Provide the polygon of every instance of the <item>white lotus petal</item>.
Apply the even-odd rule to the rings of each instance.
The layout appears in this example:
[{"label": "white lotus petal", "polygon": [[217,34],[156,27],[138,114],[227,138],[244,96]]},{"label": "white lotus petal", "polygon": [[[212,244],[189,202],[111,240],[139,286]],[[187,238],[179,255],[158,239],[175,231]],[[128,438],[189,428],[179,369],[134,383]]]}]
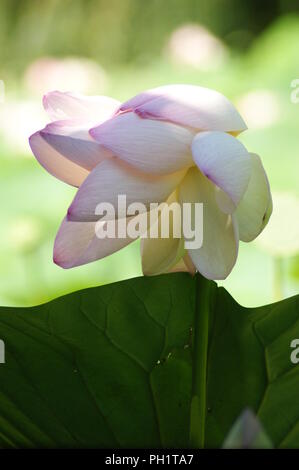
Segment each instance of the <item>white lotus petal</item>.
[{"label": "white lotus petal", "polygon": [[231,200],[232,204],[228,204],[227,200],[223,205],[222,210],[229,212],[236,208],[243,196],[247,188],[251,174],[251,160],[250,155],[242,143],[234,137],[226,133],[220,132],[202,132],[197,134],[192,143],[192,147],[193,159],[200,170],[206,176],[223,191],[228,195]]},{"label": "white lotus petal", "polygon": [[[109,238],[99,239],[96,235],[96,222],[73,222],[69,221],[65,217],[60,227],[55,240],[53,258],[54,262],[65,269],[86,264],[105,257],[117,251],[131,243],[134,240],[128,237],[124,238]],[[116,221],[116,234],[118,229],[118,221]]]},{"label": "white lotus petal", "polygon": [[192,158],[190,148],[194,133],[184,127],[169,123],[146,119],[141,119],[134,113],[128,112],[116,116],[90,131],[92,137],[102,145],[113,152],[117,156],[141,171],[157,174],[163,174],[176,171],[194,164]]},{"label": "white lotus petal", "polygon": [[97,207],[99,203],[111,203],[113,206],[118,217],[118,195],[126,196],[126,204],[128,205],[134,202],[143,203],[148,209],[150,203],[159,203],[166,200],[177,186],[184,176],[187,171],[182,171],[163,176],[156,176],[144,174],[137,171],[128,165],[114,158],[105,160],[96,167],[89,175],[78,191],[68,211],[68,219],[75,221],[93,221],[99,218],[95,213]]},{"label": "white lotus petal", "polygon": [[231,271],[236,261],[238,252],[238,233],[234,215],[226,214],[221,211],[216,201],[214,186],[207,178],[196,169],[192,168],[188,172],[181,184],[179,189],[180,199],[181,203],[190,202],[197,203],[195,202],[203,203],[203,244],[201,248],[187,250],[192,261],[200,273],[209,279],[225,279]]},{"label": "white lotus petal", "polygon": [[185,252],[185,253],[179,261],[172,267],[167,271],[169,272],[187,272],[193,276],[196,272],[196,268],[187,252]]},{"label": "white lotus petal", "polygon": [[159,238],[155,239],[141,239],[141,248],[142,268],[143,274],[150,276],[165,273],[175,266],[179,259],[181,258],[184,251],[184,243],[183,239],[165,238]]},{"label": "white lotus petal", "polygon": [[[147,238],[141,238],[141,248],[142,268],[144,275],[154,275],[163,273],[169,271],[182,257],[184,253],[184,240],[181,235],[181,209],[177,197],[177,191],[175,191],[168,199],[155,221],[146,232]],[[166,239],[162,235],[163,231],[162,224],[166,224],[169,229],[169,235]],[[157,232],[158,237],[156,238],[151,237],[151,233]]]},{"label": "white lotus petal", "polygon": [[76,119],[78,118],[90,121],[100,122],[109,118],[116,111],[119,106],[120,102],[110,97],[102,96],[86,96],[74,93],[54,91],[46,94],[43,98],[43,104],[50,117],[53,121],[60,120]]},{"label": "white lotus petal", "polygon": [[[30,137],[29,141],[33,152],[38,160],[50,173],[66,182],[78,186],[85,178],[89,171],[102,161],[112,155],[112,153],[93,140],[89,133],[89,129],[96,124],[102,122],[113,114],[120,103],[111,98],[103,97],[87,97],[70,93],[52,92],[44,96],[44,106],[52,118],[56,121],[48,125],[44,129]],[[77,173],[84,174],[84,178],[74,177]],[[82,167],[82,170],[78,170],[77,167]]]},{"label": "white lotus petal", "polygon": [[29,142],[33,153],[39,162],[50,174],[67,183],[74,186],[79,187],[88,175],[88,171],[75,163],[67,159],[59,153],[45,141],[38,131],[30,137]]},{"label": "white lotus petal", "polygon": [[272,199],[268,179],[259,156],[255,154],[251,154],[252,172],[248,187],[236,211],[239,229],[239,236],[241,241],[249,242],[255,239],[261,232],[266,225],[272,212]]},{"label": "white lotus petal", "polygon": [[146,91],[134,97],[121,105],[120,110],[122,111],[133,110],[142,117],[146,118],[170,121],[185,126],[192,127],[198,130],[214,130],[239,133],[247,128],[242,118],[236,109],[226,97],[217,91],[198,86],[190,85],[169,85]]},{"label": "white lotus petal", "polygon": [[89,171],[93,169],[98,164],[105,159],[113,156],[112,152],[106,149],[94,140],[91,137],[88,131],[90,125],[80,120],[74,120],[72,121],[57,121],[47,126],[40,133],[42,138],[59,153],[69,160],[79,165]]}]

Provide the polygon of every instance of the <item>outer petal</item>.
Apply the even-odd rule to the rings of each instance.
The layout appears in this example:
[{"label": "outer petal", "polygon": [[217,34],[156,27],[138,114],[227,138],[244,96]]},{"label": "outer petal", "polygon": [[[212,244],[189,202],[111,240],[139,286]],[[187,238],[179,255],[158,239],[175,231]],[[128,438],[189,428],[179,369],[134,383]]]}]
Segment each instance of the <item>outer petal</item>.
[{"label": "outer petal", "polygon": [[[141,238],[141,248],[142,268],[144,275],[154,275],[163,273],[169,271],[182,257],[184,253],[184,238],[174,238],[174,230],[180,233],[181,231],[181,221],[180,216],[181,211],[179,206],[174,206],[174,215],[170,219],[167,214],[167,210],[172,203],[177,202],[177,195],[175,191],[167,200],[168,207],[161,210],[158,217],[153,225],[156,225],[159,235],[161,235],[161,222],[170,223],[169,238],[163,238],[160,236],[157,238],[150,238],[150,230],[147,231],[147,238]],[[178,212],[179,217],[174,216]]]},{"label": "outer petal", "polygon": [[135,110],[141,117],[169,121],[194,128],[198,130],[217,130],[227,132],[240,132],[246,129],[246,125],[238,112],[229,100],[224,96],[218,92],[204,87],[189,85],[170,85],[149,90],[138,95],[121,105],[120,111]]},{"label": "outer petal", "polygon": [[184,248],[184,243],[183,239],[165,238],[158,238],[156,239],[141,239],[141,248],[142,268],[143,274],[149,276],[164,273],[172,269],[183,256]]},{"label": "outer petal", "polygon": [[69,184],[77,187],[80,186],[88,175],[88,171],[80,166],[65,158],[53,148],[44,140],[39,131],[30,137],[29,142],[33,153],[41,165],[50,173],[59,179]]},{"label": "outer petal", "polygon": [[238,222],[240,239],[245,242],[249,242],[255,239],[261,232],[266,225],[272,212],[272,199],[268,179],[260,158],[258,155],[251,153],[252,173],[249,184],[244,196],[237,209],[236,214]]},{"label": "outer petal", "polygon": [[93,169],[98,164],[105,159],[113,156],[112,152],[106,149],[91,138],[88,131],[90,123],[86,123],[79,120],[74,120],[72,121],[57,121],[48,125],[47,127],[40,132],[41,137],[58,152],[69,160],[79,165],[89,171]]},{"label": "outer petal", "polygon": [[201,248],[188,251],[190,258],[200,273],[209,279],[225,279],[231,271],[236,261],[238,252],[238,241],[237,225],[235,224],[234,215],[226,214],[221,211],[215,199],[215,191],[212,183],[196,169],[191,168],[187,174],[180,186],[180,199],[182,203],[187,202],[199,202],[203,203],[203,244]]},{"label": "outer petal", "polygon": [[111,150],[117,156],[141,171],[158,174],[170,173],[189,166],[193,165],[190,148],[194,133],[189,130],[171,123],[140,119],[135,113],[129,112],[118,115],[95,128],[90,130],[92,137],[106,148]]},{"label": "outer petal", "polygon": [[251,174],[251,160],[250,155],[242,143],[231,135],[221,132],[203,132],[196,135],[192,143],[192,147],[193,159],[200,170],[206,176],[223,191],[228,195],[233,204],[228,204],[227,197],[222,208],[225,212],[230,212],[235,209],[241,200],[247,188]]},{"label": "outer petal", "polygon": [[50,117],[53,121],[60,120],[65,120],[77,118],[84,119],[90,121],[96,121],[100,122],[110,117],[116,111],[119,106],[120,102],[110,97],[102,96],[88,96],[67,92],[52,91],[43,96],[43,104]]},{"label": "outer petal", "polygon": [[98,239],[95,232],[96,228],[96,222],[74,222],[68,221],[65,217],[60,227],[55,240],[53,258],[54,262],[65,269],[86,264],[105,257],[126,246],[134,240],[130,238],[108,238]]},{"label": "outer petal", "polygon": [[117,216],[118,198],[119,195],[125,195],[127,205],[136,202],[143,203],[148,209],[150,202],[159,203],[166,200],[176,187],[185,175],[185,171],[176,172],[166,176],[158,176],[148,175],[138,172],[128,165],[113,158],[105,160],[93,170],[79,189],[68,211],[68,219],[74,221],[94,221],[99,218],[95,213],[95,209],[99,203],[103,202],[112,204]]},{"label": "outer petal", "polygon": [[[70,93],[62,93],[57,91],[46,94],[43,100],[45,108],[54,120],[61,119],[50,124],[44,129],[30,137],[29,141],[33,152],[37,159],[51,174],[68,183],[78,186],[88,174],[87,170],[89,171],[106,158],[112,156],[111,152],[104,148],[92,139],[88,131],[90,127],[107,119],[113,115],[120,102],[107,97],[87,97]],[[74,173],[84,174],[84,178],[74,178]],[[76,167],[82,167],[81,172]]]}]

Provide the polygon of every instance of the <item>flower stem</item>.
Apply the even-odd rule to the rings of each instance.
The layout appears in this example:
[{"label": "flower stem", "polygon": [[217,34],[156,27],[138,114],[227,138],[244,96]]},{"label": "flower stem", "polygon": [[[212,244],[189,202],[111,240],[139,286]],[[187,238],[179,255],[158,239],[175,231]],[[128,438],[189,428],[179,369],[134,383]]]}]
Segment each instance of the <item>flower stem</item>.
[{"label": "flower stem", "polygon": [[190,418],[190,448],[204,448],[205,438],[206,406],[206,391],[207,369],[208,336],[209,324],[210,294],[211,282],[199,274],[196,274],[196,300],[195,317],[193,335],[193,360],[192,383],[191,415]]}]

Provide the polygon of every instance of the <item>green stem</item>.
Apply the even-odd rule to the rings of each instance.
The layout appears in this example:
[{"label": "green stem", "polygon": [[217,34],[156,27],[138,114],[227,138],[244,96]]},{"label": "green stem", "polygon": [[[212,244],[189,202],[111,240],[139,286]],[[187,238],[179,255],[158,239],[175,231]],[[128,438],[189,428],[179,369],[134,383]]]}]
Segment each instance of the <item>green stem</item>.
[{"label": "green stem", "polygon": [[211,283],[199,274],[197,274],[196,304],[193,337],[193,355],[192,388],[191,413],[190,420],[190,448],[204,448],[205,438],[206,404],[207,359],[208,345],[209,314],[210,306],[210,289]]}]

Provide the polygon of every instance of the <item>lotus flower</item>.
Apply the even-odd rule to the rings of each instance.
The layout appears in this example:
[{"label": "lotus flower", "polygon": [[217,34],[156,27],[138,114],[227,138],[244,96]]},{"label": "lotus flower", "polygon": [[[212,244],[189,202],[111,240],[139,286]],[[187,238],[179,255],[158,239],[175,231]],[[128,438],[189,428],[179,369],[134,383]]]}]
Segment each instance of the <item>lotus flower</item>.
[{"label": "lotus flower", "polygon": [[237,259],[239,240],[248,242],[256,238],[266,225],[272,210],[272,201],[268,180],[259,156],[248,152],[242,143],[235,137],[247,127],[233,105],[221,93],[201,87],[186,85],[171,85],[153,89],[142,93],[122,104],[109,97],[88,97],[67,93],[51,92],[44,97],[44,106],[53,122],[30,137],[31,148],[38,161],[53,175],[67,183],[79,188],[58,231],[54,246],[54,262],[65,268],[82,265],[107,256],[132,242],[131,237],[99,239],[95,234],[97,221],[96,207],[102,200],[116,205],[117,194],[126,195],[128,202],[142,202],[147,208],[153,203],[177,201],[181,204],[203,202],[203,243],[200,248],[185,250],[184,237],[176,238],[171,233],[169,238],[142,238],[141,249],[143,273],[150,275],[175,270],[198,271],[208,279],[225,279],[231,271]]}]

